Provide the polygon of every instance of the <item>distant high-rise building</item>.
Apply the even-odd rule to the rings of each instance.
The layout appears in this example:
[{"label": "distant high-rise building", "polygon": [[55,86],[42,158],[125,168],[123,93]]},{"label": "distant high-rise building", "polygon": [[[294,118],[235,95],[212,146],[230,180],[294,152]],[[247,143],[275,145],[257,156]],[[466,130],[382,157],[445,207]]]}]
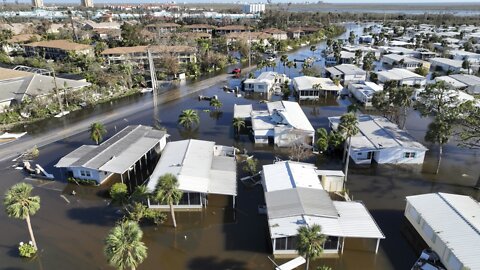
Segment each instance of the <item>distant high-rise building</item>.
[{"label": "distant high-rise building", "polygon": [[81,0],[81,4],[83,7],[92,8],[94,7],[93,0]]},{"label": "distant high-rise building", "polygon": [[32,6],[34,6],[36,8],[43,8],[44,6],[43,0],[32,0]]},{"label": "distant high-rise building", "polygon": [[261,3],[255,4],[251,4],[253,3],[248,4],[248,3],[243,5],[243,13],[247,13],[254,14],[265,12],[265,4],[259,4]]}]

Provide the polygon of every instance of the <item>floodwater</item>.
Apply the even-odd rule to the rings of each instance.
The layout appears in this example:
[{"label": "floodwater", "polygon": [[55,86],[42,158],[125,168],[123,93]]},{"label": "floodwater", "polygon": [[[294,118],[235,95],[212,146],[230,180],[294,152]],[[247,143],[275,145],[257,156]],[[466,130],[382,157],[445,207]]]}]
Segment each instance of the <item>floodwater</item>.
[{"label": "floodwater", "polygon": [[[409,269],[419,254],[417,248],[409,243],[403,216],[406,195],[440,191],[469,195],[480,200],[480,192],[472,187],[480,175],[480,151],[459,148],[453,140],[445,147],[440,174],[434,175],[437,147],[427,144],[430,150],[423,166],[351,166],[347,187],[354,200],[362,200],[368,208],[387,238],[381,241],[378,254],[374,254],[375,242],[347,240],[344,253],[339,259],[320,259],[315,261],[311,267],[326,264],[336,270]],[[177,212],[178,229],[172,229],[170,220],[160,226],[143,226],[144,240],[148,248],[148,258],[138,269],[274,269],[268,258],[270,251],[266,216],[257,214],[258,205],[264,204],[261,186],[247,187],[239,182],[236,212],[231,209],[232,201],[220,196],[209,197],[209,207],[200,212]],[[103,240],[108,232],[121,217],[116,208],[109,206],[105,194],[107,187],[93,188],[67,185],[61,182],[41,182],[27,179],[23,180],[35,186],[34,193],[41,196],[41,209],[31,220],[41,252],[35,260],[25,260],[18,257],[16,249],[18,242],[28,240],[28,233],[24,222],[7,218],[4,211],[0,211],[0,269],[110,269],[103,254]],[[171,140],[190,138],[212,140],[225,145],[234,145],[240,149],[246,149],[264,164],[271,164],[276,157],[288,159],[286,151],[269,146],[255,146],[246,133],[235,138],[231,124],[234,104],[252,104],[256,107],[264,106],[255,98],[239,98],[220,89],[226,83],[220,80],[215,86],[170,102],[160,104],[154,116],[150,94],[125,99],[109,106],[99,107],[103,112],[116,113],[122,103],[134,103],[143,108],[132,115],[106,124],[110,136],[125,126],[131,124],[152,125],[156,117],[168,131]],[[82,132],[41,148],[38,162],[48,171],[58,174],[52,167],[61,157],[84,143],[91,143],[86,132]],[[327,117],[343,114],[349,101],[330,98],[317,104],[302,104],[303,109],[315,128],[327,126]],[[190,108],[199,110],[201,124],[197,129],[187,132],[175,124],[181,111]],[[0,167],[1,172],[0,190],[4,190],[25,177],[21,171],[12,169],[10,162],[1,162]],[[420,118],[417,112],[411,110],[408,117],[407,128],[416,139],[422,142],[429,120]],[[309,160],[322,169],[342,169],[342,164],[338,158],[322,157],[313,157]],[[207,101],[198,101],[197,94],[209,96],[217,95],[224,105],[219,112],[206,112],[209,106]],[[35,124],[43,132],[63,124],[58,119]],[[294,53],[291,58],[312,56],[308,47]],[[76,196],[69,195],[72,188],[78,192]],[[79,120],[87,117],[80,112]],[[240,81],[231,80],[231,86]],[[239,177],[243,175],[239,165]],[[359,32],[364,27],[356,27]]]}]

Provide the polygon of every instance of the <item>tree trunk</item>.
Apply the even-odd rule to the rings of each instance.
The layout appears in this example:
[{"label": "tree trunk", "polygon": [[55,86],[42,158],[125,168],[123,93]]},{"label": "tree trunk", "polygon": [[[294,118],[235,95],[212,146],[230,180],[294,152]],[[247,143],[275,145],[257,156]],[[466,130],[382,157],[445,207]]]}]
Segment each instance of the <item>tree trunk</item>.
[{"label": "tree trunk", "polygon": [[438,174],[439,172],[440,167],[442,158],[443,150],[443,146],[441,143],[439,147],[439,152],[438,161],[435,174]]},{"label": "tree trunk", "polygon": [[347,155],[346,159],[345,172],[345,176],[344,183],[348,182],[347,181],[348,173],[349,163],[351,147],[351,137],[353,136],[350,136],[349,139]]},{"label": "tree trunk", "polygon": [[306,270],[309,270],[309,258],[307,255],[306,262]]},{"label": "tree trunk", "polygon": [[33,246],[35,249],[39,249],[37,247],[35,238],[33,232],[31,225],[30,217],[28,214],[26,217],[26,220],[30,236]]},{"label": "tree trunk", "polygon": [[402,130],[404,130],[406,125],[407,117],[407,107],[404,107],[403,112],[403,117]]},{"label": "tree trunk", "polygon": [[176,229],[177,225],[176,222],[175,215],[173,207],[173,204],[170,204],[170,210],[172,218],[173,224],[173,225]]}]

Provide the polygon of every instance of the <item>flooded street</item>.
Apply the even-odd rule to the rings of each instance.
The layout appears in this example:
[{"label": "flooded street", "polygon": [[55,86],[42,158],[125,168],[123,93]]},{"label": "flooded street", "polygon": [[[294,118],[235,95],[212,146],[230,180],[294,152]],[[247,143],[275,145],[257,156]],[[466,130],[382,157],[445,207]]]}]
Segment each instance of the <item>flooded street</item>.
[{"label": "flooded street", "polygon": [[[439,175],[432,174],[437,164],[437,146],[424,144],[430,149],[422,166],[390,166],[386,165],[350,166],[347,188],[354,200],[362,200],[386,236],[381,242],[378,254],[374,254],[375,242],[347,240],[344,253],[337,259],[320,259],[311,264],[311,270],[320,265],[329,265],[335,270],[370,270],[409,269],[420,253],[407,241],[403,212],[407,195],[441,191],[469,195],[479,201],[480,192],[472,188],[480,176],[480,151],[459,148],[454,140],[445,146]],[[148,258],[138,269],[275,269],[267,257],[271,254],[266,216],[258,214],[258,205],[264,204],[263,192],[261,186],[248,187],[238,182],[237,210],[231,210],[232,202],[223,197],[210,196],[208,207],[200,212],[177,212],[178,229],[173,229],[170,220],[159,226],[143,226],[144,241],[148,248]],[[40,250],[39,258],[29,261],[17,256],[17,242],[29,240],[25,221],[9,219],[4,211],[0,211],[0,269],[110,269],[103,254],[103,240],[108,232],[121,217],[116,208],[108,206],[105,187],[78,187],[58,182],[26,180],[36,187],[33,192],[41,197],[41,208],[31,220]],[[206,89],[189,96],[185,86],[160,94],[158,109],[153,109],[152,94],[130,97],[86,111],[76,112],[69,116],[78,121],[87,121],[91,114],[109,113],[116,116],[126,109],[129,115],[106,123],[107,138],[127,125],[136,124],[153,125],[155,117],[166,128],[172,141],[188,138],[194,138],[214,141],[218,144],[233,145],[240,149],[246,149],[264,164],[271,164],[275,158],[288,159],[287,151],[269,146],[255,146],[246,132],[235,138],[231,124],[234,104],[251,104],[255,107],[266,106],[259,103],[259,99],[236,97],[231,93],[225,92],[220,88],[228,82],[220,79]],[[59,172],[52,167],[61,157],[83,144],[92,144],[86,131],[40,148],[39,162],[47,171],[59,176]],[[327,117],[344,114],[350,101],[330,98],[317,104],[301,104],[314,128],[327,127]],[[25,178],[22,171],[12,169],[10,161],[0,162],[0,190],[4,191],[9,187]],[[411,110],[407,122],[407,128],[416,139],[423,143],[429,119],[420,118],[417,111]],[[198,109],[201,123],[198,128],[188,132],[177,125],[177,117],[183,109]],[[66,119],[52,119],[26,127],[31,137],[68,125]],[[340,158],[316,156],[309,159],[321,169],[342,169]],[[208,101],[198,101],[199,94],[207,96],[217,95],[223,104],[219,112],[211,111]],[[290,59],[310,57],[312,53],[308,46],[291,54]],[[362,32],[363,26],[350,25],[358,33]],[[230,80],[230,85],[235,86],[240,80]],[[245,176],[238,165],[238,177]],[[69,194],[73,188],[77,191],[77,197]],[[275,70],[284,71],[280,62]],[[291,69],[292,75],[298,74],[298,70]],[[272,96],[275,101],[280,97]]]}]

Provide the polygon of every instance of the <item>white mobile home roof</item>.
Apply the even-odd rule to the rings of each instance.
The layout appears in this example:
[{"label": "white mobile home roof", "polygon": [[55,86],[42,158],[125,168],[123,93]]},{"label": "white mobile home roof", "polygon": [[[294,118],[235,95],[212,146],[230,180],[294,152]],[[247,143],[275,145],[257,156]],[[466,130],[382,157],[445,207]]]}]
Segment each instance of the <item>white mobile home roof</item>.
[{"label": "white mobile home roof", "polygon": [[352,64],[343,64],[339,65],[327,68],[325,69],[328,71],[332,74],[338,75],[336,74],[355,75],[364,75],[367,73],[364,70]]},{"label": "white mobile home roof", "polygon": [[269,113],[273,115],[273,112],[276,111],[283,117],[283,122],[290,125],[296,129],[310,131],[314,131],[313,127],[298,103],[290,101],[276,101],[267,103]]},{"label": "white mobile home roof", "polygon": [[295,77],[293,80],[297,91],[308,90],[312,90],[315,84],[316,85],[320,85],[321,89],[331,91],[341,91],[343,87],[335,85],[335,83],[329,78],[320,78],[308,76],[301,76],[299,77]]},{"label": "white mobile home roof", "polygon": [[458,88],[468,87],[467,86],[467,85],[461,82],[456,79],[449,76],[438,76],[440,77],[436,77],[435,80],[436,82],[440,81],[444,81],[444,82],[449,84],[453,87],[457,89]]},{"label": "white mobile home roof", "polygon": [[432,193],[405,197],[407,201],[421,216],[431,227],[436,234],[449,248],[464,265],[470,269],[480,269],[480,203],[468,196],[444,193]]},{"label": "white mobile home roof", "polygon": [[385,77],[388,80],[392,80],[397,81],[406,79],[411,78],[424,78],[424,77],[406,69],[394,68],[390,70],[382,71],[378,72],[378,75]]},{"label": "white mobile home roof", "polygon": [[263,166],[264,182],[264,188],[265,192],[270,192],[280,190],[289,189],[297,187],[306,187],[314,189],[323,189],[316,171],[316,167],[312,164],[288,161],[283,162],[277,162],[273,164]]},{"label": "white mobile home roof", "polygon": [[171,173],[177,177],[179,184],[179,189],[183,191],[191,192],[210,193],[228,195],[237,195],[236,176],[236,167],[234,157],[227,157],[215,156],[215,147],[215,142],[196,140],[191,140],[185,140],[167,143],[161,157],[148,181],[147,187],[150,192],[154,191],[158,182],[158,178],[167,173]]},{"label": "white mobile home roof", "polygon": [[463,61],[459,60],[454,60],[446,58],[442,58],[436,57],[437,58],[433,58],[429,59],[432,65],[442,64],[445,65],[457,68],[462,68],[462,65]]},{"label": "white mobile home roof", "polygon": [[240,105],[234,104],[234,118],[242,118],[240,119],[250,118],[253,109],[251,104],[245,105]]}]

